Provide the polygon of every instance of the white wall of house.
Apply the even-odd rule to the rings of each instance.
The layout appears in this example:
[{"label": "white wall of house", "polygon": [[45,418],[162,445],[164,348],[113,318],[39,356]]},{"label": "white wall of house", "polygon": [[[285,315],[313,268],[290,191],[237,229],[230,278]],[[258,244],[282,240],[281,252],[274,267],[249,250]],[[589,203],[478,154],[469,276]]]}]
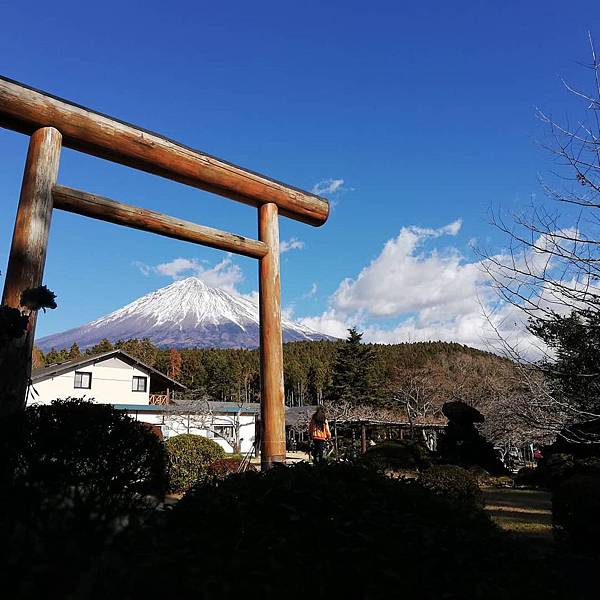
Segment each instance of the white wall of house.
[{"label": "white wall of house", "polygon": [[[176,415],[139,411],[127,411],[132,418],[145,422],[160,426],[165,440],[176,435],[188,433],[205,437],[212,439],[228,453],[232,453],[234,449],[232,445],[227,439],[227,430],[222,428],[231,427],[238,423],[241,441],[241,453],[245,454],[252,451],[255,437],[255,430],[256,416],[250,413],[238,415],[227,413],[215,413],[212,417],[212,424],[208,427],[207,417],[190,414],[188,420],[188,415]],[[225,432],[225,438],[216,434],[215,430]]]},{"label": "white wall of house", "polygon": [[[68,372],[33,384],[36,394],[30,389],[28,397],[28,403],[41,403],[46,404],[58,398],[77,397],[86,397],[100,403],[149,405],[150,373],[125,362],[117,357],[110,357],[95,363],[83,366]],[[75,371],[92,374],[91,389],[75,388]],[[147,378],[145,392],[131,390],[134,376]]]}]

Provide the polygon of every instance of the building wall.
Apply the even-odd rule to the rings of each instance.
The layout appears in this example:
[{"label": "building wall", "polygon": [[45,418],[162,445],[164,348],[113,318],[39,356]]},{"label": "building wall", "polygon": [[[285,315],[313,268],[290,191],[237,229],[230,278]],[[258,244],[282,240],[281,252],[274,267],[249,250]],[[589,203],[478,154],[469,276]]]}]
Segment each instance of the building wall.
[{"label": "building wall", "polygon": [[[53,399],[71,397],[93,399],[99,403],[130,404],[149,405],[150,374],[136,367],[130,365],[117,357],[111,357],[107,359],[34,384],[33,387],[38,396],[30,389],[28,397],[28,404],[37,403],[50,403]],[[92,373],[91,389],[74,388],[75,370]],[[146,392],[132,392],[132,376],[142,376],[147,377]]]},{"label": "building wall", "polygon": [[[152,413],[141,411],[129,411],[130,416],[138,420],[160,426],[165,440],[176,435],[188,433],[205,437],[212,439],[228,453],[233,453],[233,446],[225,439],[214,434],[214,432],[207,428],[206,417],[199,417],[193,414],[187,415],[166,415],[159,413]],[[212,426],[225,425],[232,425],[237,421],[240,427],[241,447],[241,453],[245,454],[252,451],[255,437],[255,426],[256,418],[254,414],[244,414],[239,416],[229,413],[213,414]]]}]

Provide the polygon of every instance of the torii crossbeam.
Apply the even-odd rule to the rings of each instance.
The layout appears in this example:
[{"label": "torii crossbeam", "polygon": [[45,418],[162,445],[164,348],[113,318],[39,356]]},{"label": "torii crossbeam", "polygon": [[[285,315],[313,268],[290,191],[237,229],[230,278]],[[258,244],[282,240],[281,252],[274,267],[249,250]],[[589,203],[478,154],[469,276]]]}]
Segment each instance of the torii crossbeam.
[{"label": "torii crossbeam", "polygon": [[[58,209],[259,259],[260,354],[261,378],[261,459],[263,470],[285,459],[285,421],[280,294],[279,235],[278,215],[282,215],[315,226],[321,226],[328,219],[329,205],[325,199],[232,164],[159,135],[0,76],[0,126],[29,135],[30,140],[7,270],[2,303],[21,310],[21,292],[40,286],[42,282],[52,211]],[[256,207],[258,214],[258,240],[249,239],[56,184],[62,146],[164,177]],[[0,348],[0,357],[4,365],[0,377],[0,413],[6,414],[25,407],[27,385],[31,374],[31,359],[35,330],[35,313],[32,313],[26,334]]]}]

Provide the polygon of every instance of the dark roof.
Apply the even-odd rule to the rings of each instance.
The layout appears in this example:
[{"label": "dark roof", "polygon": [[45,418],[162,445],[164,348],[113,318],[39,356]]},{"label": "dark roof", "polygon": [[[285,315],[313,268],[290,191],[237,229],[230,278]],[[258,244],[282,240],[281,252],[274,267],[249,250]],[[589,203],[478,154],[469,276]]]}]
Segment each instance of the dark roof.
[{"label": "dark roof", "polygon": [[70,371],[103,361],[109,358],[118,357],[130,364],[136,365],[149,372],[156,379],[161,380],[166,384],[178,389],[183,390],[188,389],[184,385],[171,378],[120,349],[119,348],[93,356],[83,356],[80,358],[54,364],[38,369],[34,369],[31,376],[32,382],[35,383],[66,373]]},{"label": "dark roof", "polygon": [[[364,424],[367,425],[388,425],[409,426],[410,422],[404,417],[393,417],[387,418],[352,417],[335,419],[329,418],[330,422],[335,421],[340,425]],[[317,406],[313,405],[286,407],[285,412],[286,427],[296,427],[308,423]],[[427,420],[417,419],[414,424],[417,428],[441,427],[446,426],[447,419],[435,419]]]}]

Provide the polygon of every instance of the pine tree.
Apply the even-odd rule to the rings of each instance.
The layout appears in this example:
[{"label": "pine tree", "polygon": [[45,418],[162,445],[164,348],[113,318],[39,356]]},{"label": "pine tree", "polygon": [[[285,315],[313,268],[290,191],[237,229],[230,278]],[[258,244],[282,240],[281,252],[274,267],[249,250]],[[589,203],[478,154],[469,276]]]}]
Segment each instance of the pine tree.
[{"label": "pine tree", "polygon": [[79,347],[77,343],[75,342],[74,342],[71,347],[68,354],[68,360],[73,360],[81,357],[81,352]]},{"label": "pine tree", "polygon": [[90,356],[101,354],[113,350],[113,346],[108,339],[104,338],[97,344],[87,349],[85,354]]},{"label": "pine tree", "polygon": [[529,330],[548,345],[554,351],[555,359],[543,365],[547,376],[553,386],[553,396],[566,407],[570,422],[584,421],[597,417],[600,413],[600,311],[594,309],[574,310],[568,315],[555,315],[551,318],[530,319]]},{"label": "pine tree", "polygon": [[60,362],[60,355],[58,351],[57,351],[55,347],[52,347],[45,357],[45,364],[48,365],[56,364],[56,363]]},{"label": "pine tree", "polygon": [[377,396],[372,375],[375,356],[372,346],[361,343],[363,335],[354,328],[350,328],[347,340],[337,348],[336,358],[333,368],[333,378],[327,394],[328,399],[335,402],[347,401],[356,405],[372,403]]}]

